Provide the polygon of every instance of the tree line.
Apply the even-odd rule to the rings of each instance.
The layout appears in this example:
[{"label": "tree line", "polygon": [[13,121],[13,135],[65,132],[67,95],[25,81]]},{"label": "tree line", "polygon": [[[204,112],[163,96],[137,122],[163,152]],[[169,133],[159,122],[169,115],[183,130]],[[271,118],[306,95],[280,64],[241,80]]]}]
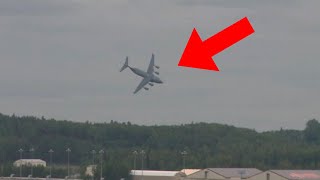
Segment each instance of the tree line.
[{"label": "tree line", "polygon": [[[71,148],[69,164],[80,167],[81,175],[84,176],[85,167],[94,161],[99,167],[101,158],[103,162],[103,176],[109,179],[118,179],[128,176],[129,169],[133,169],[135,160],[136,169],[141,169],[142,161],[140,152],[136,155],[132,152],[144,150],[143,169],[170,170],[181,170],[183,166],[183,158],[185,158],[185,168],[227,167],[255,167],[262,170],[271,169],[316,169],[320,167],[320,123],[315,119],[307,121],[305,130],[282,130],[263,132],[259,133],[255,130],[213,123],[196,123],[166,126],[142,126],[133,124],[129,122],[123,123],[112,121],[105,123],[93,123],[88,121],[84,123],[41,118],[30,116],[24,116],[8,115],[0,114],[0,157],[1,173],[7,175],[13,171],[17,171],[11,164],[21,156],[17,149],[23,149],[23,158],[31,158],[29,148],[34,147],[33,157],[49,161],[49,149],[53,149],[53,162],[57,167],[67,165],[67,148]],[[45,168],[38,173],[42,178],[48,169]],[[95,177],[99,178],[100,168],[96,168]],[[98,151],[102,149],[106,152],[101,157]],[[56,174],[65,175],[65,168]],[[93,160],[92,149],[97,152]],[[181,151],[186,151],[188,155],[182,156]]]}]

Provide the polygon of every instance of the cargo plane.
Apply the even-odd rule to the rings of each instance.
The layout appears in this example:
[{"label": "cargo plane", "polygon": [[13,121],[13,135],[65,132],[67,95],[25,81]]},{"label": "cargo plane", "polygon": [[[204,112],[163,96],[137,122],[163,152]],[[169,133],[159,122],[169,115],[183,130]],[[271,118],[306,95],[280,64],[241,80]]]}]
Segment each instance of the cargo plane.
[{"label": "cargo plane", "polygon": [[[146,90],[150,90],[148,89],[153,86],[154,86],[154,83],[162,84],[164,82],[156,75],[159,75],[159,72],[154,70],[154,68],[159,69],[160,67],[156,65],[155,64],[154,59],[154,55],[153,53],[148,67],[148,68],[146,72],[137,68],[131,67],[129,66],[128,61],[128,56],[127,56],[124,64],[120,70],[121,73],[125,68],[130,68],[131,71],[137,75],[142,77],[143,78],[142,80],[135,90],[134,93],[135,94],[140,90],[143,88]],[[150,85],[150,87],[146,87],[148,85]]]}]

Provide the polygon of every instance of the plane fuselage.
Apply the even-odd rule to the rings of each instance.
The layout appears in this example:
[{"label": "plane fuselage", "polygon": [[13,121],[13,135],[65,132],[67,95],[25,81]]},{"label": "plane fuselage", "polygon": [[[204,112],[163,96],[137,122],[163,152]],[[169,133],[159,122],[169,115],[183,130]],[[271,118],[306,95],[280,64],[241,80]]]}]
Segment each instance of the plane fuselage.
[{"label": "plane fuselage", "polygon": [[132,72],[139,76],[143,77],[143,78],[147,77],[151,75],[152,76],[150,81],[156,83],[163,83],[163,82],[160,78],[153,74],[149,74],[146,72],[137,68],[129,67]]}]

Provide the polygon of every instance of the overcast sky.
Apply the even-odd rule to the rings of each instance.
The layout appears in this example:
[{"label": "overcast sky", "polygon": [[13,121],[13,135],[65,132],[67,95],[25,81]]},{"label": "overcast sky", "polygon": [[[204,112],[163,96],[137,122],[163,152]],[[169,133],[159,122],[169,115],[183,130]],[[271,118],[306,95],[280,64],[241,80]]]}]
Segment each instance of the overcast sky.
[{"label": "overcast sky", "polygon": [[[5,114],[30,115],[41,117],[79,121],[108,122],[112,120],[146,125],[177,124],[196,122],[211,122],[227,124],[259,130],[303,129],[307,120],[314,118],[320,119],[320,70],[319,52],[320,42],[320,1],[286,0],[255,1],[245,0],[75,0],[0,0],[0,112]],[[206,39],[247,15],[255,30],[254,34],[214,57],[221,72],[208,71],[178,67],[177,65],[193,28],[196,27],[202,39]],[[156,64],[160,66],[160,76],[166,83],[154,86],[150,91],[141,90],[138,94],[133,95],[134,90],[142,79],[128,70],[120,73],[119,70],[125,60],[125,56],[129,56],[129,65],[146,69],[152,53],[155,53]]]}]

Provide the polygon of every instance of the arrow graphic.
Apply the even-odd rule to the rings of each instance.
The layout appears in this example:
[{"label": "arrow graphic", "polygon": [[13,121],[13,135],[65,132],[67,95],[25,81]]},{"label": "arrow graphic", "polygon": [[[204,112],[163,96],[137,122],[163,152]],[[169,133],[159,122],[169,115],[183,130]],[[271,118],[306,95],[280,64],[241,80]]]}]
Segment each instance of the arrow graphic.
[{"label": "arrow graphic", "polygon": [[198,33],[195,28],[194,28],[184,51],[179,62],[178,66],[182,66],[186,67],[202,69],[209,70],[220,71],[212,58],[212,56],[217,54],[248,36],[255,32],[249,21],[247,17],[245,17],[232,25],[223,30],[206,40],[202,41]]}]

